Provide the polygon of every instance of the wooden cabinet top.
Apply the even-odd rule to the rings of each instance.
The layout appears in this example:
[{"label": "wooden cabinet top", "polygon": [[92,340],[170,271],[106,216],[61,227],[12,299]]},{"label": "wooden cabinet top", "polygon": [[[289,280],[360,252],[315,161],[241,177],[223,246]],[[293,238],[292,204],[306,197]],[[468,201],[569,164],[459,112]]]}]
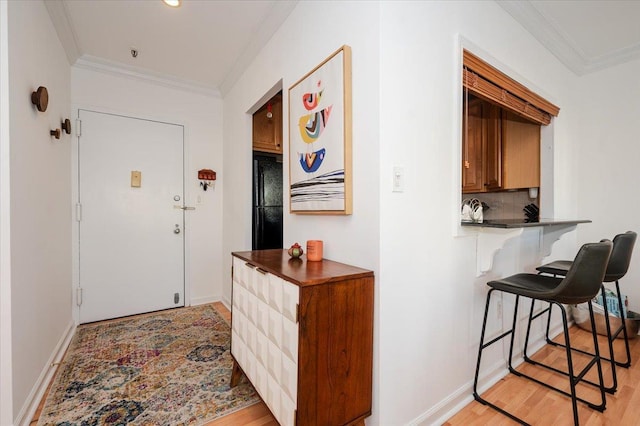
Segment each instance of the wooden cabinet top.
[{"label": "wooden cabinet top", "polygon": [[306,256],[296,259],[291,258],[285,249],[274,249],[239,252],[235,252],[231,254],[265,271],[278,276],[302,287],[323,284],[338,281],[368,277],[373,278],[373,272],[368,270],[325,259],[315,262],[306,260]]}]

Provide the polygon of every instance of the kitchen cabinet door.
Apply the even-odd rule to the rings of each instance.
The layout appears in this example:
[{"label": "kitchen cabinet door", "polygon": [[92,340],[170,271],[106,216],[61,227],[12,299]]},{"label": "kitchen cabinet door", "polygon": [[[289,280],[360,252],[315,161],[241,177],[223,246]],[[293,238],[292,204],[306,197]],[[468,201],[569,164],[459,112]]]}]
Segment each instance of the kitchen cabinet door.
[{"label": "kitchen cabinet door", "polygon": [[540,187],[540,125],[531,122],[513,113],[502,111],[503,159],[504,168],[503,179],[503,189],[514,189],[536,187]]},{"label": "kitchen cabinet door", "polygon": [[499,190],[502,186],[502,134],[500,108],[490,103],[474,97],[469,100],[469,105],[465,110],[463,116],[463,144],[462,189],[463,193],[473,193]]},{"label": "kitchen cabinet door", "polygon": [[469,102],[469,104],[463,114],[463,147],[462,151],[463,155],[462,174],[462,187],[463,193],[481,192],[484,188],[483,173],[483,146],[486,135],[485,127],[483,119],[483,103],[479,101]]},{"label": "kitchen cabinet door", "polygon": [[[282,154],[282,94],[277,94],[253,115],[253,149],[256,151]],[[267,116],[270,109],[271,117]]]}]

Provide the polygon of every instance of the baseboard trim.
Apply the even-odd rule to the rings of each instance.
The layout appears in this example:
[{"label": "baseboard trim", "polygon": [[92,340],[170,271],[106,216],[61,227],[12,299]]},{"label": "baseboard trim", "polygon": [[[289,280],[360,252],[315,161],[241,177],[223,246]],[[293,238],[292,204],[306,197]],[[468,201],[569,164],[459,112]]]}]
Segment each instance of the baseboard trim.
[{"label": "baseboard trim", "polygon": [[220,298],[217,296],[210,296],[206,297],[194,298],[190,299],[190,306],[194,306],[212,303],[220,301]]},{"label": "baseboard trim", "polygon": [[58,366],[64,355],[68,347],[75,332],[76,324],[72,321],[70,321],[53,351],[49,359],[45,365],[18,415],[15,420],[15,424],[25,426],[29,425],[56,371]]}]

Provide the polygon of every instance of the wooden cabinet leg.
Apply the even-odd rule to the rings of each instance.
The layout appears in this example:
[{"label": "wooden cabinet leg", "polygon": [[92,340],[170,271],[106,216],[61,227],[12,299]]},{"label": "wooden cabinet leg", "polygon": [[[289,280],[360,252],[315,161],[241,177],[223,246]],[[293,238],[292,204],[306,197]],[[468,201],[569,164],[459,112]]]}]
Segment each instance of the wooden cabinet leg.
[{"label": "wooden cabinet leg", "polygon": [[239,365],[235,359],[234,358],[230,382],[230,386],[231,388],[235,387],[239,383],[241,379],[242,371]]}]

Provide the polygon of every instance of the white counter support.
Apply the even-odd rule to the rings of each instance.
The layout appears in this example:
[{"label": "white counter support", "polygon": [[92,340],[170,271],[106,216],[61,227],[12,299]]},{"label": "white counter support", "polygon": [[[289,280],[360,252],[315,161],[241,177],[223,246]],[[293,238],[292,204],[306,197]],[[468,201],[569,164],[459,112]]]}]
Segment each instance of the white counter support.
[{"label": "white counter support", "polygon": [[[524,227],[508,227],[480,226],[472,227],[477,234],[476,247],[476,276],[481,276],[492,270],[494,260],[496,253],[504,247],[507,241],[522,235]],[[540,251],[539,255],[541,259],[550,255],[553,244],[559,240],[563,234],[570,232],[576,229],[577,223],[583,223],[588,221],[565,222],[567,221],[553,224],[540,224]],[[538,227],[535,225],[529,224],[525,227]]]},{"label": "white counter support", "polygon": [[523,228],[496,228],[482,227],[476,229],[478,230],[476,251],[477,265],[476,277],[483,275],[492,269],[494,257],[498,250],[502,249],[508,240],[518,237],[523,233]]},{"label": "white counter support", "polygon": [[570,232],[576,229],[577,225],[570,226],[566,225],[555,225],[551,226],[546,226],[542,229],[540,246],[541,250],[541,258],[544,258],[550,255],[553,244],[559,240],[564,233]]}]

